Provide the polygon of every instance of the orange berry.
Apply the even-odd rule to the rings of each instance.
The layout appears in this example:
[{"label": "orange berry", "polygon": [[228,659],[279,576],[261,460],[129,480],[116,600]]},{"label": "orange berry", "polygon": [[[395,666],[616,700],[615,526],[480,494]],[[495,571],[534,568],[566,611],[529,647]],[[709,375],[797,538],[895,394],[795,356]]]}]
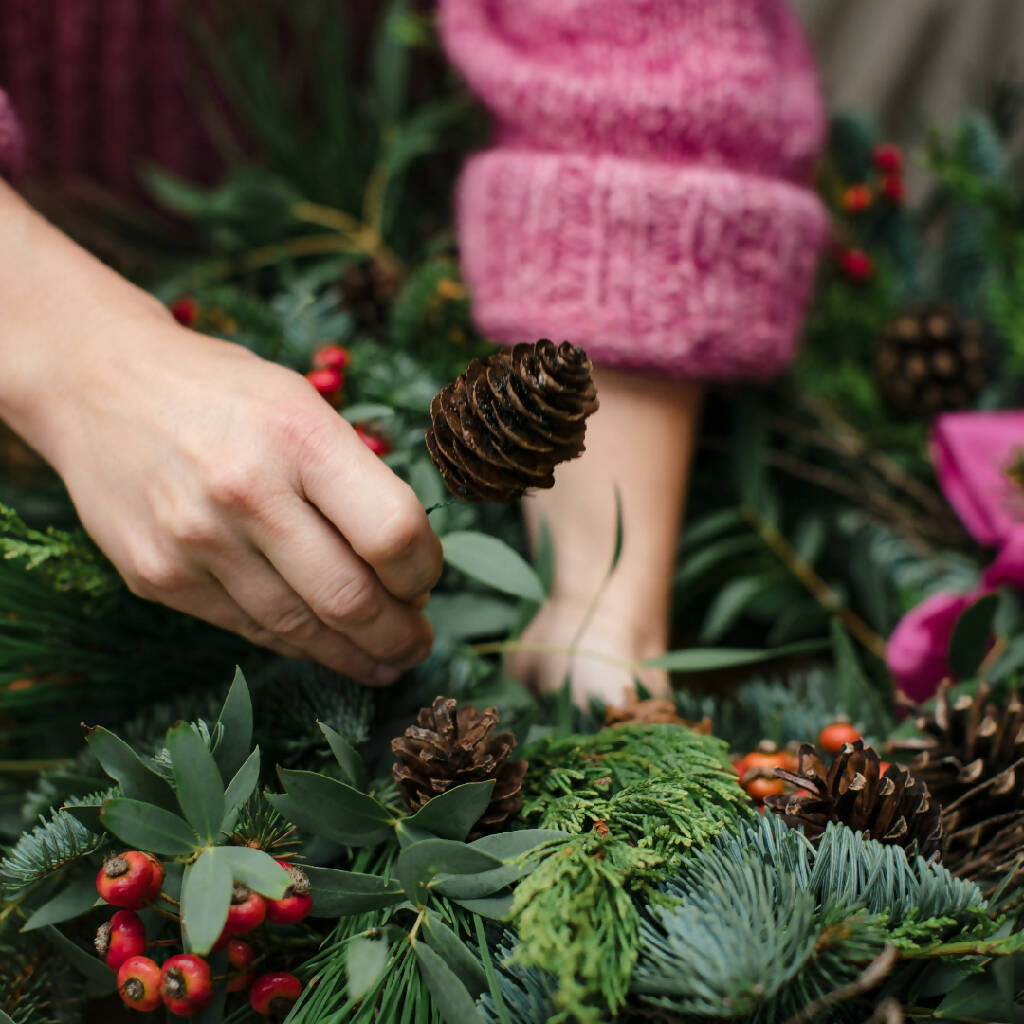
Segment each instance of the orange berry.
[{"label": "orange berry", "polygon": [[827,753],[834,755],[838,754],[845,743],[851,743],[862,738],[860,731],[851,723],[846,720],[837,720],[824,728],[818,736],[818,746]]}]

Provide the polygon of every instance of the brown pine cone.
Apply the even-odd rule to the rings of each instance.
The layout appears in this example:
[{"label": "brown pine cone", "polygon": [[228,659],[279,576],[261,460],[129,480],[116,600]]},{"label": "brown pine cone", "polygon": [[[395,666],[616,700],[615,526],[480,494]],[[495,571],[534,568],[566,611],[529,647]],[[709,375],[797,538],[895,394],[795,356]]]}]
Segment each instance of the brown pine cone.
[{"label": "brown pine cone", "polygon": [[486,361],[473,360],[466,371],[434,397],[430,409],[432,424],[425,437],[427,449],[451,492],[464,500],[508,502],[521,496],[528,488],[550,488],[554,483],[554,466],[583,453],[587,418],[598,406],[589,359],[583,349],[566,342],[557,346],[545,338],[534,345],[522,344],[493,353]]},{"label": "brown pine cone", "polygon": [[494,735],[499,716],[493,706],[480,713],[469,705],[457,709],[455,699],[437,696],[430,708],[420,709],[417,724],[408,728],[402,737],[392,739],[392,747],[397,759],[393,769],[394,778],[407,809],[413,813],[434,797],[464,783],[496,780],[489,806],[474,827],[471,837],[500,830],[506,821],[521,809],[523,801],[521,789],[528,762],[510,760],[509,755],[516,745],[515,737],[509,732]]},{"label": "brown pine cone", "polygon": [[896,844],[927,857],[938,849],[942,835],[939,804],[931,799],[927,785],[899,766],[891,763],[882,774],[879,755],[860,740],[844,745],[828,768],[812,745],[805,743],[800,747],[796,772],[777,767],[774,774],[797,787],[797,793],[766,796],[765,803],[791,826],[802,825],[806,836],[813,842],[819,839],[829,822],[839,822],[880,842]]}]

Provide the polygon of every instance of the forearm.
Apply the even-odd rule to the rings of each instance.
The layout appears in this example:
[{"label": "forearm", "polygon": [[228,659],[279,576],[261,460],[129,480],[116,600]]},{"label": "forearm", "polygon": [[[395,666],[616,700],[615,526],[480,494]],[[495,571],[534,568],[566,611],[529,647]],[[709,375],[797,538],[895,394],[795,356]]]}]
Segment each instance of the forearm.
[{"label": "forearm", "polygon": [[0,417],[52,462],[55,439],[53,426],[69,390],[79,378],[78,364],[87,359],[92,364],[114,361],[117,341],[125,335],[125,323],[151,324],[168,318],[159,302],[128,282],[54,228],[7,185],[0,180],[0,308],[5,312],[0,332]]}]

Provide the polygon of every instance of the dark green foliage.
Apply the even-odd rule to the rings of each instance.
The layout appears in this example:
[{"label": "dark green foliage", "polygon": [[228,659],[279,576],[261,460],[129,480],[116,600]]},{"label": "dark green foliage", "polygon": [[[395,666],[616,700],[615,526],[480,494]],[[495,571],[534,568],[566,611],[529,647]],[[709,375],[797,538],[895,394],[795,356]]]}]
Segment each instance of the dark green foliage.
[{"label": "dark green foliage", "polygon": [[52,811],[48,818],[41,818],[39,824],[22,835],[0,863],[0,888],[5,896],[10,898],[37,884],[52,874],[63,870],[102,849],[109,842],[106,836],[90,830],[66,811]]},{"label": "dark green foliage", "polygon": [[82,1019],[83,982],[68,963],[35,936],[18,935],[10,920],[0,925],[0,1012],[5,1013],[18,1024],[78,1024]]}]

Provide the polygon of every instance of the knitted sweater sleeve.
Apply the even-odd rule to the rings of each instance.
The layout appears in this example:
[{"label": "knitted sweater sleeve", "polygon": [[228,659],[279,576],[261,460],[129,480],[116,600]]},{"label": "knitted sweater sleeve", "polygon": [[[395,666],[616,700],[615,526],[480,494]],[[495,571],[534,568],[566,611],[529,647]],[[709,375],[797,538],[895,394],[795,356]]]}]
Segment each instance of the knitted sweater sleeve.
[{"label": "knitted sweater sleeve", "polygon": [[23,140],[20,126],[5,92],[0,89],[0,176],[16,173],[20,168],[23,157]]},{"label": "knitted sweater sleeve", "polygon": [[598,363],[683,377],[714,378],[770,375],[790,360],[828,224],[825,210],[809,184],[825,121],[813,65],[796,18],[780,0],[441,0],[441,28],[447,51],[496,119],[495,144],[468,160],[458,185],[457,208],[464,272],[474,297],[474,315],[485,332],[503,344],[549,336],[583,344]]}]

